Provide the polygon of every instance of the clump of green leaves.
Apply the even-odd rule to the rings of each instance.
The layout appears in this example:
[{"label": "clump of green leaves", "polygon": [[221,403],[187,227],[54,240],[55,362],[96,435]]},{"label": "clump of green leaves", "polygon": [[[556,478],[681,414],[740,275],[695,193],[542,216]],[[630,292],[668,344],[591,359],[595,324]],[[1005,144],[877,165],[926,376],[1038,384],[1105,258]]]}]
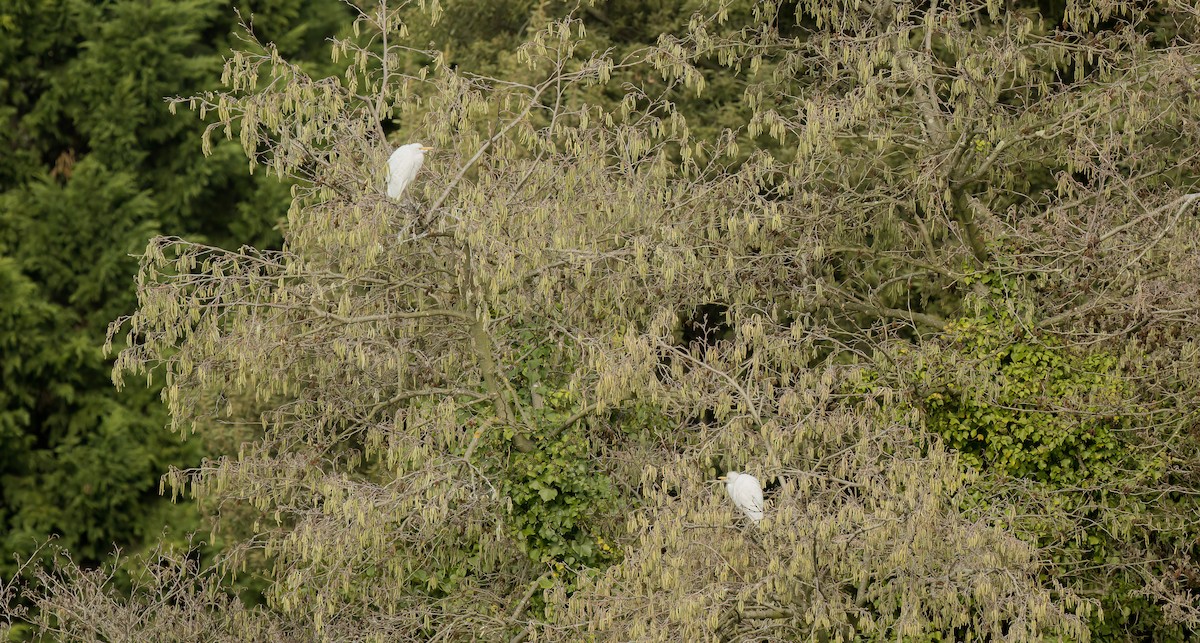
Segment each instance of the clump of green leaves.
[{"label": "clump of green leaves", "polygon": [[[1161,477],[1166,465],[1158,455],[1147,454],[1124,436],[1135,435],[1137,407],[1131,385],[1116,356],[1101,350],[1085,350],[1033,333],[1009,315],[985,306],[977,316],[961,318],[947,324],[938,351],[920,372],[924,380],[921,395],[929,428],[960,454],[963,463],[988,473],[990,481],[972,493],[979,507],[989,506],[1000,496],[1028,504],[1027,517],[1017,520],[1016,530],[1047,551],[1052,564],[1042,576],[1048,583],[1099,588],[1100,609],[1088,622],[1094,640],[1123,640],[1131,632],[1151,633],[1162,640],[1185,640],[1179,625],[1164,619],[1161,606],[1140,593],[1141,580],[1121,572],[1097,577],[1086,569],[1119,568],[1141,540],[1151,543],[1160,538],[1144,526],[1161,520],[1156,508],[1131,495],[1096,492],[1097,488],[1118,483],[1128,490]],[[1057,521],[1066,515],[1075,516],[1082,528],[1074,531]]]},{"label": "clump of green leaves", "polygon": [[[566,430],[561,435],[541,441],[537,450],[529,453],[515,452],[504,475],[504,493],[511,501],[509,524],[513,536],[532,561],[540,563],[559,563],[571,567],[604,568],[616,558],[616,553],[601,535],[593,532],[592,526],[600,523],[595,519],[612,511],[616,494],[609,476],[597,468],[592,458],[593,448],[588,437]],[[552,428],[549,420],[567,418],[570,398],[566,391],[554,391],[546,396],[542,416]]]},{"label": "clump of green leaves", "polygon": [[[960,363],[960,368],[943,370],[933,381],[933,391],[924,397],[930,429],[937,433],[971,465],[1014,476],[1064,486],[1088,480],[1111,479],[1126,456],[1117,436],[1130,420],[1109,410],[1119,407],[1128,386],[1115,372],[1116,357],[1102,353],[1087,354],[1057,346],[1055,341],[1022,335],[1021,327],[1008,317],[963,318],[946,325],[947,357]],[[968,377],[954,377],[965,369],[972,374]]]}]

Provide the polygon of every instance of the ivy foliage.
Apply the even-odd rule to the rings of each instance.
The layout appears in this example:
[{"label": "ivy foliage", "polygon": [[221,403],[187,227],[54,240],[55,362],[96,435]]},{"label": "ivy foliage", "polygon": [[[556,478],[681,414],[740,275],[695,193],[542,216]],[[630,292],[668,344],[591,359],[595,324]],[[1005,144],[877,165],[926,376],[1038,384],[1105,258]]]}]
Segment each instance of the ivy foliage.
[{"label": "ivy foliage", "polygon": [[[1163,607],[1140,592],[1144,579],[1123,569],[1124,558],[1145,547],[1151,551],[1186,551],[1192,547],[1176,536],[1172,514],[1191,511],[1105,491],[1106,487],[1131,490],[1158,482],[1165,475],[1162,451],[1147,451],[1129,438],[1138,406],[1116,357],[1102,350],[1071,348],[1054,338],[1031,335],[1013,316],[985,308],[981,314],[948,322],[932,362],[920,372],[927,426],[960,454],[964,465],[983,471],[988,482],[973,489],[969,505],[979,512],[1004,501],[1026,506],[1027,515],[1011,519],[1014,529],[1046,552],[1053,564],[1044,571],[1046,581],[1076,587],[1099,597],[1099,609],[1088,620],[1092,641],[1126,641],[1132,634],[1164,641],[1188,641],[1188,629],[1164,615]],[[1076,515],[1082,527],[1075,531],[1061,518]],[[1156,574],[1177,573],[1168,565],[1154,564]],[[1115,570],[1104,574],[1070,571],[1089,568]]]},{"label": "ivy foliage", "polygon": [[[959,363],[958,368],[942,368],[948,364],[935,364],[925,373],[936,372],[940,377],[925,379],[921,385],[933,390],[925,398],[928,426],[963,456],[966,465],[1063,487],[1110,480],[1124,472],[1132,453],[1117,437],[1130,423],[1118,413],[1128,413],[1126,380],[1116,373],[1117,357],[1101,353],[1089,354],[1065,349],[1054,339],[1023,336],[1019,323],[1006,316],[956,319],[945,328],[946,353]],[[994,389],[954,380],[954,375],[965,369],[973,372],[970,382],[994,381]]]},{"label": "ivy foliage", "polygon": [[[960,455],[963,464],[983,472],[986,482],[973,489],[969,505],[981,512],[1003,501],[1026,507],[1027,515],[1011,518],[1014,530],[1046,552],[1053,564],[1042,573],[1047,582],[1073,586],[1099,596],[1099,609],[1088,619],[1092,641],[1123,641],[1133,634],[1170,642],[1188,640],[1187,628],[1167,617],[1162,606],[1138,591],[1144,580],[1124,569],[1124,557],[1152,552],[1186,551],[1192,547],[1177,529],[1179,515],[1189,513],[1187,498],[1148,503],[1137,494],[1112,493],[1109,488],[1132,492],[1165,480],[1168,463],[1161,449],[1147,449],[1134,438],[1137,419],[1154,416],[1138,404],[1133,385],[1118,357],[1105,346],[1067,346],[1060,338],[1036,334],[1009,307],[1020,284],[997,274],[977,274],[963,279],[964,286],[975,285],[983,300],[973,313],[948,322],[937,342],[920,354],[925,358],[913,372],[928,427]],[[1157,575],[1177,573],[1170,565],[1154,564]],[[1066,516],[1076,516],[1081,527],[1075,530],[1062,520]],[[1104,575],[1070,570],[1113,569]]]},{"label": "ivy foliage", "polygon": [[593,451],[586,437],[574,432],[567,432],[557,440],[539,442],[539,449],[529,453],[514,453],[510,465],[505,472],[504,491],[512,503],[511,528],[514,536],[531,559],[542,563],[557,562],[573,567],[603,568],[614,559],[614,553],[602,534],[594,533],[591,527],[597,516],[605,516],[615,510],[616,496],[614,488],[606,475],[597,469],[591,455]]},{"label": "ivy foliage", "polygon": [[[618,498],[609,473],[594,455],[597,447],[588,428],[589,419],[579,412],[583,401],[570,390],[564,375],[572,371],[570,362],[564,362],[561,348],[528,331],[518,334],[519,343],[512,350],[521,357],[508,378],[520,390],[515,399],[521,408],[516,412],[524,427],[509,426],[498,434],[502,441],[492,447],[507,450],[507,457],[489,459],[493,473],[501,483],[501,491],[509,501],[508,529],[521,549],[535,565],[555,565],[554,575],[563,570],[603,569],[617,557],[603,532],[611,529]],[[520,428],[531,435],[536,448],[528,451],[504,449]]]}]

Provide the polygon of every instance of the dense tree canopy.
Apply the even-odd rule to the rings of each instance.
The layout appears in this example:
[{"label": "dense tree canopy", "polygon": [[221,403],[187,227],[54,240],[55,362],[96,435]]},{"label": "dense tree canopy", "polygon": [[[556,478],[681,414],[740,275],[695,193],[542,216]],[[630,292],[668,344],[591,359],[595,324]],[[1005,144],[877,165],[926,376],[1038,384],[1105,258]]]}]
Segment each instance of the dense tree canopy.
[{"label": "dense tree canopy", "polygon": [[[121,596],[106,586],[107,570],[49,570],[29,591],[47,632],[61,638],[376,640],[1187,640],[1198,626],[1197,512],[1200,286],[1197,210],[1199,10],[1194,3],[1056,3],[866,0],[556,3],[433,3],[361,2],[352,35],[332,43],[338,73],[324,77],[253,39],[225,60],[223,86],[174,103],[215,117],[202,140],[219,161],[222,139],[237,139],[254,169],[295,182],[280,249],[160,235],[141,256],[136,313],[112,324],[117,382],[129,393],[160,377],[172,427],[234,433],[237,451],[167,477],[173,493],[197,498],[228,546],[213,567],[169,550]],[[399,202],[385,197],[384,164],[395,145],[413,139],[437,147]],[[732,468],[756,475],[766,486],[766,516],[758,527],[743,521],[714,478]],[[234,597],[247,573],[264,579],[259,603]],[[28,289],[20,274],[0,265],[0,283]],[[52,313],[31,305],[19,323]],[[498,25],[484,40],[472,20]]]}]

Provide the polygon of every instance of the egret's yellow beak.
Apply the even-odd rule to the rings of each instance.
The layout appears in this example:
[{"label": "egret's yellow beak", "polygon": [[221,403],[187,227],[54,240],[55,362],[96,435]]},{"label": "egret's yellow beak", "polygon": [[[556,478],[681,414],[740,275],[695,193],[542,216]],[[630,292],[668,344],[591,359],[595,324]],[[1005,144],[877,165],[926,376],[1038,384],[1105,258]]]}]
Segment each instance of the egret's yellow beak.
[{"label": "egret's yellow beak", "polygon": [[727,480],[727,476],[723,475],[717,478],[718,481],[722,482],[726,482]]},{"label": "egret's yellow beak", "polygon": [[420,149],[423,151],[431,151],[435,149],[435,148],[428,146],[422,146]]}]

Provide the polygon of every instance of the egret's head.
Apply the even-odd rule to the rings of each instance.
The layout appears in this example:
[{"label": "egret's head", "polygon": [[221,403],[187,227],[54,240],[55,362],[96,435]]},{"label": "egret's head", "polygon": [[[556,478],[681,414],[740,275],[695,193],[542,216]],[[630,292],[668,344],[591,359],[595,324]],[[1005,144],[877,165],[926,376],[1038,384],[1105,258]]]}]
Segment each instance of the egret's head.
[{"label": "egret's head", "polygon": [[422,143],[411,143],[401,146],[401,148],[414,153],[423,155],[428,152],[433,150],[434,148],[430,146],[426,146]]},{"label": "egret's head", "polygon": [[725,483],[728,485],[734,483],[741,474],[736,471],[730,471],[725,474],[719,477],[718,480]]}]

